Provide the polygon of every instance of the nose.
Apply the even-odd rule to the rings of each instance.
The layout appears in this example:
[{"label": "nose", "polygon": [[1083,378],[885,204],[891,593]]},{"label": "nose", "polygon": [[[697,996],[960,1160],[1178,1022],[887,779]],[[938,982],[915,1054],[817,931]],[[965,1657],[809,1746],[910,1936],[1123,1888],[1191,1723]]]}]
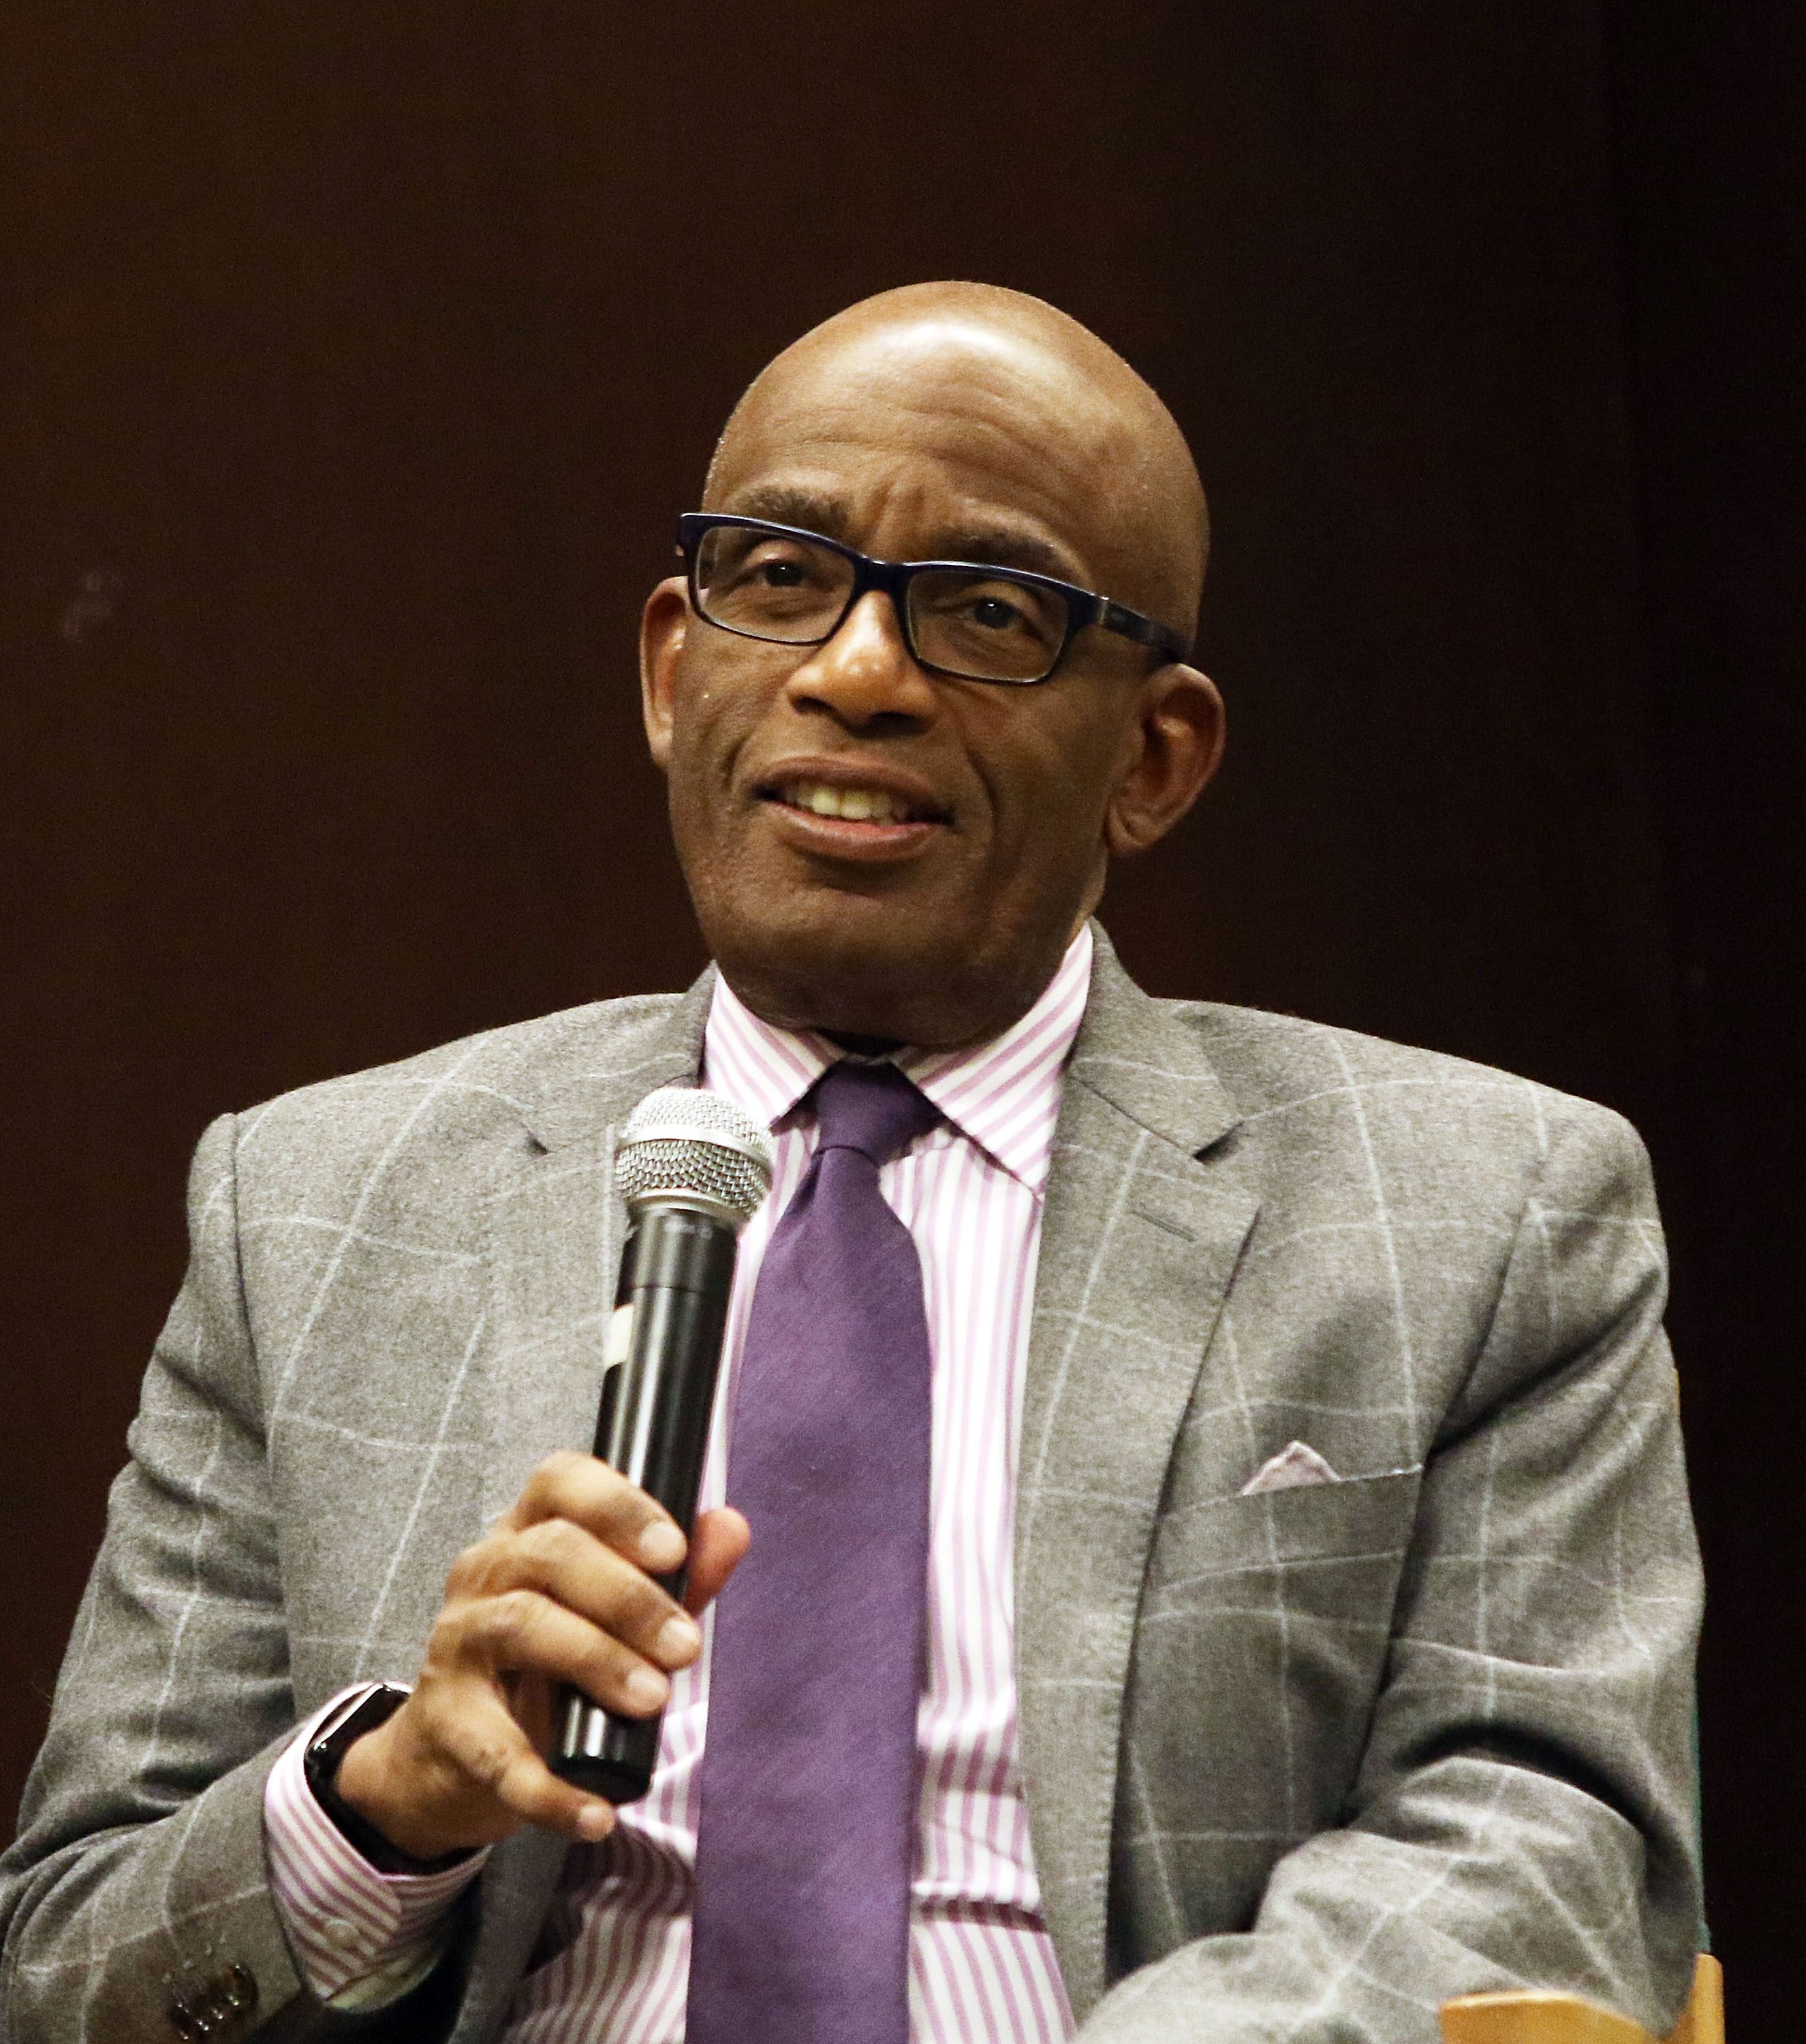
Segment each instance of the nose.
[{"label": "nose", "polygon": [[872,590],[859,599],[839,628],[790,678],[786,692],[793,707],[802,712],[826,713],[849,729],[870,730],[874,727],[916,731],[932,720],[937,700],[933,682],[913,659],[904,641],[896,609],[887,594]]}]

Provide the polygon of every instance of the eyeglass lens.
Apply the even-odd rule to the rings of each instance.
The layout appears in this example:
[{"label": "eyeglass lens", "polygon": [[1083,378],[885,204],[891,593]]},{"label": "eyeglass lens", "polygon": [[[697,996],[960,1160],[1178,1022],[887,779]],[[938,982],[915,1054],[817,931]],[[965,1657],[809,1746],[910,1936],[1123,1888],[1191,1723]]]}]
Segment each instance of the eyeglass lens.
[{"label": "eyeglass lens", "polygon": [[[930,666],[970,678],[1024,682],[1039,680],[1053,667],[1066,633],[1067,613],[1065,598],[998,570],[959,568],[929,570],[913,576],[908,590],[909,631],[918,657]],[[835,632],[846,611],[855,582],[854,563],[831,548],[771,532],[726,526],[709,528],[697,551],[695,582],[698,606],[710,621],[747,636],[795,645],[820,643]]]}]

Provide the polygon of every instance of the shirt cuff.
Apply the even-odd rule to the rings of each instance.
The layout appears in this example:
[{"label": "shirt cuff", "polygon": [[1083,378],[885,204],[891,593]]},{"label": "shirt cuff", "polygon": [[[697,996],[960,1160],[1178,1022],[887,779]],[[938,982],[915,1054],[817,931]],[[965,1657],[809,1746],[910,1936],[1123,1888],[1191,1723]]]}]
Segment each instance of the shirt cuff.
[{"label": "shirt cuff", "polygon": [[307,1745],[329,1714],[352,1691],[335,1696],[298,1729],[266,1777],[263,1824],[272,1893],[309,1990],[322,2003],[370,2008],[401,1996],[429,1972],[450,1934],[452,1905],[487,1860],[487,1847],[441,1872],[417,1875],[383,1873],[369,1863],[321,1808],[306,1781],[303,1761]]}]

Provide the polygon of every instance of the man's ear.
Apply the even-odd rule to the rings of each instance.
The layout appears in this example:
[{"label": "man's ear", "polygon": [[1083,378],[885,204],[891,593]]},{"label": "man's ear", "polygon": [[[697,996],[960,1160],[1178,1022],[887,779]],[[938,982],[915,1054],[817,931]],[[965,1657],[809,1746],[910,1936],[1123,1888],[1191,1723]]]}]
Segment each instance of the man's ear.
[{"label": "man's ear", "polygon": [[643,609],[640,639],[640,659],[644,723],[652,759],[662,770],[667,769],[671,755],[674,716],[673,701],[676,665],[685,641],[690,613],[686,584],[682,577],[671,577],[656,585]]},{"label": "man's ear", "polygon": [[1139,720],[1105,818],[1104,846],[1112,857],[1120,858],[1145,850],[1163,837],[1185,815],[1216,772],[1224,750],[1226,718],[1222,697],[1210,678],[1189,667],[1175,663],[1162,668],[1143,686]]}]

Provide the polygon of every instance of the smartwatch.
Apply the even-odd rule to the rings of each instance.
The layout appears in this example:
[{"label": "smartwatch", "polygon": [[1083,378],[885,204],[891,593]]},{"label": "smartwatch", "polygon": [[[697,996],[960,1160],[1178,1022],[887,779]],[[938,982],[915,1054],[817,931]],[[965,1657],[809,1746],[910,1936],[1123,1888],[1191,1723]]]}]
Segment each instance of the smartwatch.
[{"label": "smartwatch", "polygon": [[336,1792],[336,1778],[343,1755],[355,1741],[393,1716],[411,1694],[406,1688],[385,1682],[371,1682],[349,1692],[325,1719],[309,1742],[303,1757],[304,1777],[316,1801],[347,1841],[379,1873],[393,1875],[426,1875],[448,1870],[470,1856],[470,1850],[461,1849],[428,1859],[419,1859],[391,1844],[375,1826],[344,1802]]}]

